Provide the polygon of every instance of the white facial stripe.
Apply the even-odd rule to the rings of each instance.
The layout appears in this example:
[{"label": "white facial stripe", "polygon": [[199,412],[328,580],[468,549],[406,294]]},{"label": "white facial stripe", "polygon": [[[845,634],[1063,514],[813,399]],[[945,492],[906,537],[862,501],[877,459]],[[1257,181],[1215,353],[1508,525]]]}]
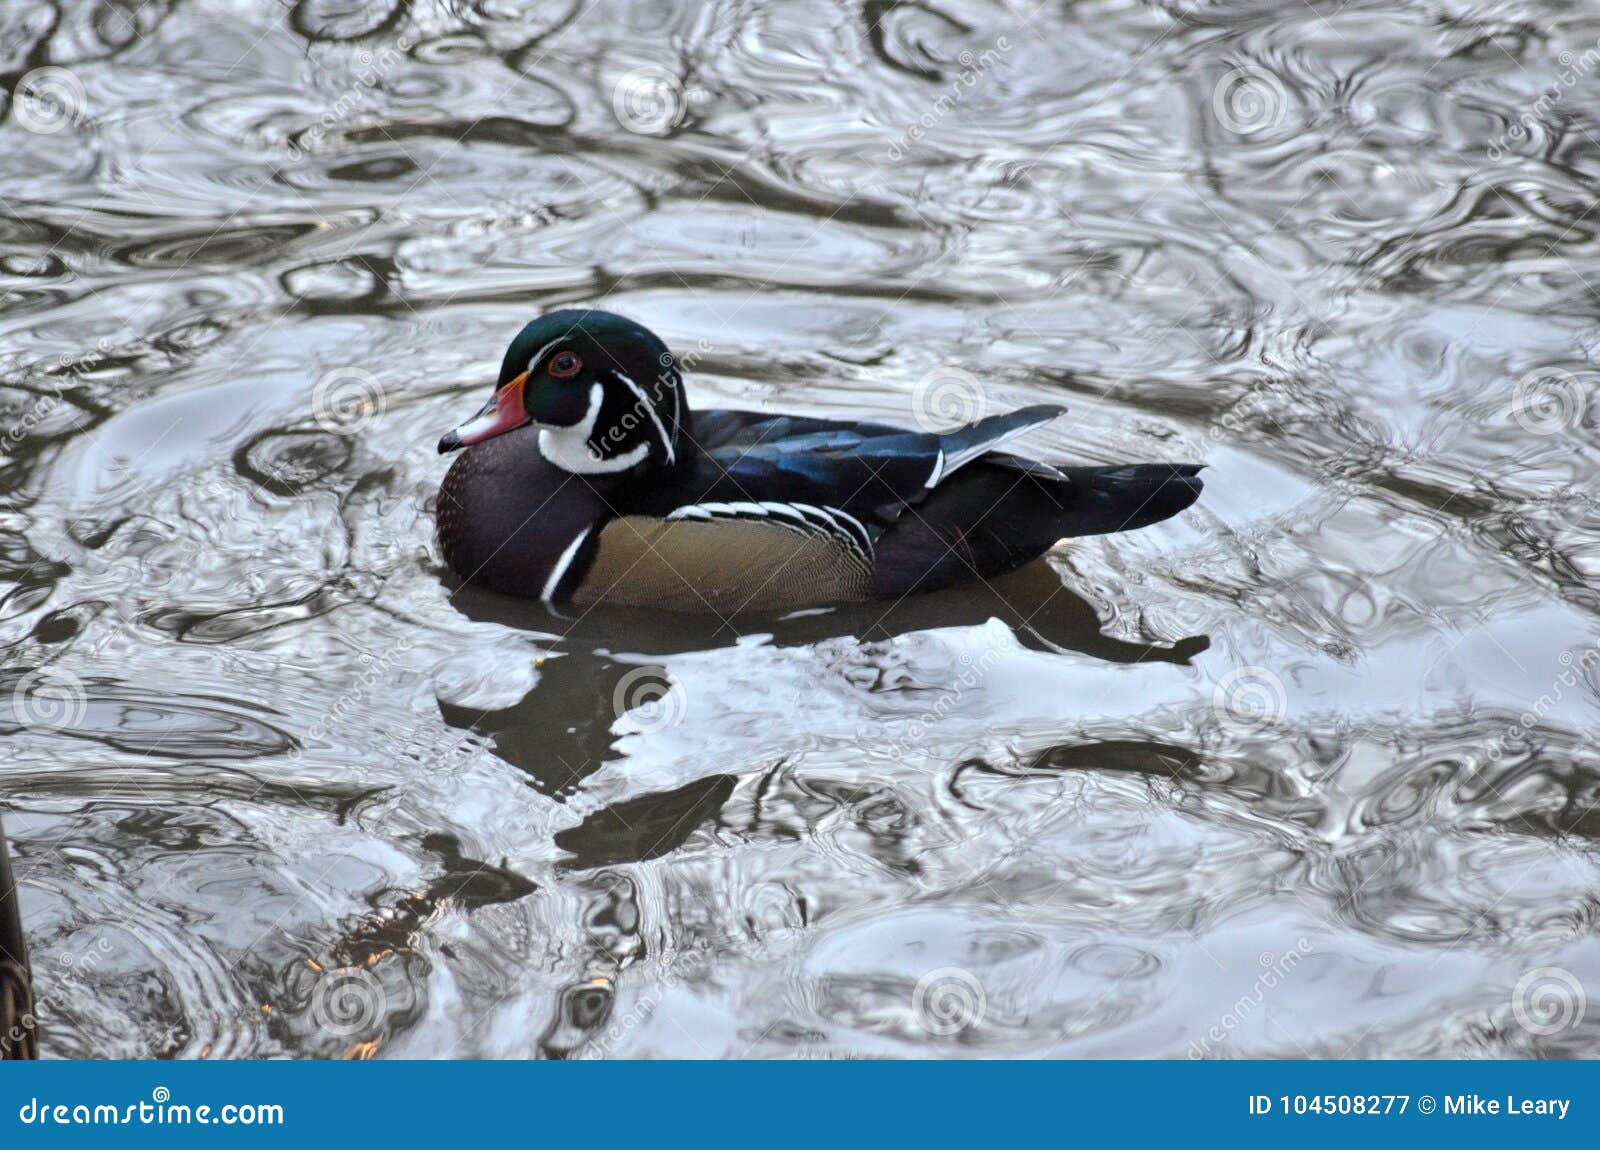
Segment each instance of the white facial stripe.
[{"label": "white facial stripe", "polygon": [[675,463],[675,453],[673,441],[669,436],[663,423],[641,388],[629,377],[619,371],[613,370],[612,375],[626,385],[633,393],[653,424],[666,453],[668,465]]},{"label": "white facial stripe", "polygon": [[675,447],[684,421],[684,402],[682,377],[674,367],[671,371],[671,381],[673,385],[674,405],[674,423],[672,436]]},{"label": "white facial stripe", "polygon": [[592,531],[592,527],[583,529],[565,549],[557,560],[541,591],[541,599],[546,602],[551,602],[563,579],[582,545]]},{"label": "white facial stripe", "polygon": [[598,457],[589,447],[589,441],[600,413],[605,393],[604,386],[596,382],[591,388],[588,408],[582,421],[575,426],[559,428],[541,427],[538,442],[540,452],[552,465],[574,474],[600,474],[620,472],[636,465],[648,456],[649,444],[642,443],[623,455],[609,458]]},{"label": "white facial stripe", "polygon": [[541,348],[530,358],[527,370],[531,373],[538,365],[545,355],[560,343],[565,337],[563,336],[546,344]]}]

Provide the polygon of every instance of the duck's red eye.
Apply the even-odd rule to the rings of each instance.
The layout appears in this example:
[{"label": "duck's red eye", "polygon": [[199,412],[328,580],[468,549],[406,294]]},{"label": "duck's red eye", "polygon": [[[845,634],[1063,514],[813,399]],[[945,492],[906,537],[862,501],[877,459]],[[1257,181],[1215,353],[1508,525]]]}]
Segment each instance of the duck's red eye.
[{"label": "duck's red eye", "polygon": [[554,356],[549,363],[547,369],[550,376],[559,379],[568,379],[577,375],[582,367],[582,361],[575,353],[568,351],[563,351]]}]

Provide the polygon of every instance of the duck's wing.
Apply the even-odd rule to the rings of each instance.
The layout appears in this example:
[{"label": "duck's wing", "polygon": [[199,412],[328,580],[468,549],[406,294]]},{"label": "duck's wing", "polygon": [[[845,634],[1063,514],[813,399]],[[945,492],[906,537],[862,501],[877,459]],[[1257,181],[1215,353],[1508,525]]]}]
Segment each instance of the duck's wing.
[{"label": "duck's wing", "polygon": [[986,418],[941,434],[887,426],[714,411],[696,417],[695,427],[701,450],[693,480],[678,491],[679,503],[740,508],[731,514],[750,515],[749,507],[785,505],[836,514],[847,531],[855,522],[874,535],[964,466],[987,455],[1011,439],[1064,413],[1058,405],[1037,405]]},{"label": "duck's wing", "polygon": [[939,434],[893,427],[741,412],[696,412],[691,433],[698,449],[691,473],[662,490],[644,494],[631,514],[610,520],[592,538],[580,541],[583,577],[569,595],[580,606],[597,601],[679,609],[699,606],[724,614],[783,608],[799,603],[857,601],[872,596],[876,575],[876,546],[884,531],[958,470],[1020,433],[1060,414],[1063,408],[1038,405]]}]

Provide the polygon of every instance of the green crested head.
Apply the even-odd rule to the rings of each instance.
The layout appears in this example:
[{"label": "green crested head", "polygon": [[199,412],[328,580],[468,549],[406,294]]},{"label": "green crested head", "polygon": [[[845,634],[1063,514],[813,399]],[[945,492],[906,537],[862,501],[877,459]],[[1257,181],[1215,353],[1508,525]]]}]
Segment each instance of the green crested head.
[{"label": "green crested head", "polygon": [[476,417],[444,437],[439,444],[441,453],[477,443],[531,423],[540,428],[539,449],[553,464],[581,475],[675,466],[687,444],[688,410],[676,361],[664,343],[644,326],[611,312],[583,309],[561,309],[529,322],[507,347],[493,399]]}]

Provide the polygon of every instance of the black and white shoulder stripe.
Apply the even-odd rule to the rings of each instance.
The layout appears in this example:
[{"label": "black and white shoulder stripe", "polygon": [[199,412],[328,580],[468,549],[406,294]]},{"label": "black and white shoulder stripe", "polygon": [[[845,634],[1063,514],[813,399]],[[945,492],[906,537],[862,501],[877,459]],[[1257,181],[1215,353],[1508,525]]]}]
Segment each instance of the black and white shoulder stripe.
[{"label": "black and white shoulder stripe", "polygon": [[871,569],[874,562],[874,550],[871,534],[859,519],[839,509],[795,502],[705,502],[678,507],[666,515],[667,520],[732,521],[757,521],[787,528],[805,534],[825,534],[841,542],[865,569]]},{"label": "black and white shoulder stripe", "polygon": [[579,581],[587,561],[581,565],[576,563],[593,533],[593,527],[585,527],[573,538],[554,562],[541,589],[540,598],[547,603],[554,602],[567,597]]}]

